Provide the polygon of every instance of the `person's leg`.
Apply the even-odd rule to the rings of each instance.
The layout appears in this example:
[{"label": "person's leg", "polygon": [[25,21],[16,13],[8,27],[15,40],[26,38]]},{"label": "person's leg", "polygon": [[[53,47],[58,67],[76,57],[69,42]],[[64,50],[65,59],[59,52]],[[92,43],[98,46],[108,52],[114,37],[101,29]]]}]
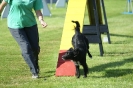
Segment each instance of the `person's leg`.
[{"label": "person's leg", "polygon": [[37,25],[35,25],[31,27],[25,27],[24,29],[26,33],[28,39],[32,49],[35,57],[35,61],[37,68],[38,73],[39,73],[39,69],[40,71],[38,61],[38,56],[40,51],[39,42],[39,36],[38,29]]},{"label": "person's leg", "polygon": [[17,42],[20,47],[22,52],[22,57],[23,55],[24,59],[30,68],[30,69],[32,73],[32,74],[36,74],[37,75],[38,74],[37,71],[36,65],[34,59],[35,61],[35,58],[30,44],[24,29],[15,29],[9,28],[12,35]]}]

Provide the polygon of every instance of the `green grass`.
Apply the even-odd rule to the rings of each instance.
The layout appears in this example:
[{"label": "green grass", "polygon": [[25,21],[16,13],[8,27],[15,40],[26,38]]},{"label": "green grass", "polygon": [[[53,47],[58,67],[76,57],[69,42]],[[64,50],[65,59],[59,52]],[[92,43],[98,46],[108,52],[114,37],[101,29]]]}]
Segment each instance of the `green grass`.
[{"label": "green grass", "polygon": [[[40,38],[41,54],[40,52],[39,58],[40,58],[39,62],[41,69],[40,76],[41,78],[35,80],[31,78],[31,74],[27,65],[21,56],[20,50],[17,44],[12,37],[7,27],[7,19],[4,19],[0,20],[0,88],[132,88],[133,86],[133,24],[132,26],[133,20],[133,15],[129,15],[121,14],[125,11],[126,1],[127,0],[104,0],[105,4],[106,11],[108,23],[110,34],[112,44],[104,43],[103,42],[104,54],[101,58],[100,53],[98,44],[90,44],[90,50],[93,56],[93,59],[89,59],[87,56],[87,62],[89,66],[90,70],[88,77],[84,79],[81,74],[81,79],[77,79],[74,77],[55,77],[55,72],[58,58],[58,54],[60,46],[60,42],[65,18],[66,8],[55,8],[53,4],[53,9],[51,9],[52,16],[50,17],[44,17],[45,21],[47,22],[48,26],[47,28],[43,29],[39,23],[38,23]],[[85,24],[88,23],[88,18],[86,14],[85,17]],[[106,36],[105,34],[102,34],[102,38]],[[80,67],[81,69],[82,74],[83,72],[82,67]]]}]

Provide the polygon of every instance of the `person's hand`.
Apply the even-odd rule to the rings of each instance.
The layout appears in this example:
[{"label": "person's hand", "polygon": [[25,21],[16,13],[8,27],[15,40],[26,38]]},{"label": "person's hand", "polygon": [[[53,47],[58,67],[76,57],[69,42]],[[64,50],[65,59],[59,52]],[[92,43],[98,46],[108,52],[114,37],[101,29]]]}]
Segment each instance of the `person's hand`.
[{"label": "person's hand", "polygon": [[40,22],[43,28],[47,27],[47,23],[45,22],[43,21],[45,20],[41,20]]}]

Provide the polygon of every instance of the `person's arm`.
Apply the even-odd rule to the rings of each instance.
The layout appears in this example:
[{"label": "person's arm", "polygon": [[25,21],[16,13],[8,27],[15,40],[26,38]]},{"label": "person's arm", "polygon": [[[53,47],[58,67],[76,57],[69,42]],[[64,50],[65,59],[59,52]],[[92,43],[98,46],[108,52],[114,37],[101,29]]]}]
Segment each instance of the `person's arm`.
[{"label": "person's arm", "polygon": [[35,12],[43,28],[44,26],[44,29],[47,25],[45,21],[44,23],[43,16],[41,10],[36,10]]},{"label": "person's arm", "polygon": [[6,5],[8,5],[6,4],[8,3],[3,0],[0,5],[0,15],[1,13]]}]

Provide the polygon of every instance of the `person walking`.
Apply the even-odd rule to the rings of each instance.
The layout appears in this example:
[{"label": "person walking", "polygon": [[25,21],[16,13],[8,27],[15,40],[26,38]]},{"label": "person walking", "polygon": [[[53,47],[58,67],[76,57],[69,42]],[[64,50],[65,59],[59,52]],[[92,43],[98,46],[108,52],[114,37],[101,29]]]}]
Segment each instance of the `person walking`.
[{"label": "person walking", "polygon": [[39,40],[39,36],[37,23],[36,18],[33,11],[34,10],[37,17],[39,21],[43,28],[44,28],[48,25],[47,24],[43,19],[43,16],[41,12],[41,10],[43,7],[43,5],[42,0],[3,0],[0,5],[0,15],[6,5],[9,4],[10,8],[9,13],[7,19],[8,29],[9,29],[11,34],[16,41],[20,47],[22,54],[23,57],[25,61],[28,65],[32,74],[32,78],[38,78],[39,76],[39,71],[38,56],[40,51]]}]

